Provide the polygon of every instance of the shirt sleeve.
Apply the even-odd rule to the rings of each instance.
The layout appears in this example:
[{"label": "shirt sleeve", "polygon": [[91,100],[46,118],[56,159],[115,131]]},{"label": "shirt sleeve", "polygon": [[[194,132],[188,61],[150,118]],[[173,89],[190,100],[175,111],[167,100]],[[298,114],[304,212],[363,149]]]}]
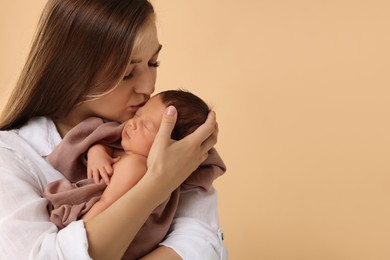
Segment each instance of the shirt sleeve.
[{"label": "shirt sleeve", "polygon": [[87,260],[91,259],[88,254],[88,243],[85,229],[82,221],[75,222],[60,231],[57,228],[49,219],[49,215],[47,209],[47,200],[41,197],[41,193],[42,185],[37,178],[38,173],[34,171],[34,167],[27,160],[17,153],[7,149],[0,148],[0,250],[2,259],[62,259],[67,260],[74,259]]},{"label": "shirt sleeve", "polygon": [[219,225],[217,201],[217,193],[213,187],[207,192],[201,189],[194,189],[182,191],[177,212],[172,224],[170,231],[165,240],[160,243],[160,245],[168,247],[172,249],[181,256],[182,259],[201,260],[202,259],[214,260],[227,259],[227,249],[223,242],[223,234]]}]

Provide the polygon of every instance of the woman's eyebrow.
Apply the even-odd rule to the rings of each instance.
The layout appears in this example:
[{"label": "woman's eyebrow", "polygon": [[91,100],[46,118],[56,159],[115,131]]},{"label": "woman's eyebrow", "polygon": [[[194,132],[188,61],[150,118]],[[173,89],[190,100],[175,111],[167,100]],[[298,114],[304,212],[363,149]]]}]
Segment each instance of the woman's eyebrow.
[{"label": "woman's eyebrow", "polygon": [[[159,46],[155,52],[154,53],[152,57],[156,55],[161,51],[162,47],[162,46],[160,43]],[[139,60],[135,59],[137,60],[131,60],[130,64],[134,64],[139,63],[143,60]]]}]

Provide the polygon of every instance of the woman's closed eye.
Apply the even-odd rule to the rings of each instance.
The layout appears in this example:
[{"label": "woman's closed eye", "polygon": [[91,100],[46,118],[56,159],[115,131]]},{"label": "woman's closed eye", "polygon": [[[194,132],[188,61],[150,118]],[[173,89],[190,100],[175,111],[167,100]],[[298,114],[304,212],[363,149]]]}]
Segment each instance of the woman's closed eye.
[{"label": "woman's closed eye", "polygon": [[131,71],[131,72],[124,76],[123,79],[124,81],[129,80],[133,77],[133,71]]},{"label": "woman's closed eye", "polygon": [[[160,62],[158,61],[154,61],[156,62],[149,62],[148,65],[150,68],[158,68],[160,66]],[[133,70],[127,74],[123,77],[123,80],[126,81],[132,79],[134,75],[133,74]]]},{"label": "woman's closed eye", "polygon": [[156,68],[160,66],[160,61],[156,61],[154,62],[149,62],[148,65],[149,67]]}]

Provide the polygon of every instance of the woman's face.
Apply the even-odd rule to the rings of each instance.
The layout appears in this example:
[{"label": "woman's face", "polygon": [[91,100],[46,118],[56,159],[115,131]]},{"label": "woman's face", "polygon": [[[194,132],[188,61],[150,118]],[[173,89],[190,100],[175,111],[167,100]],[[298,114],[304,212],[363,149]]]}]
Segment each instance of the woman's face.
[{"label": "woman's face", "polygon": [[150,21],[145,26],[136,40],[130,63],[127,68],[124,78],[120,82],[112,91],[93,100],[85,102],[79,105],[77,109],[77,116],[80,117],[77,121],[81,121],[90,116],[95,116],[119,122],[123,122],[134,116],[137,110],[144,105],[154,91],[158,64],[158,56],[161,46],[158,40],[156,27],[154,21]]}]

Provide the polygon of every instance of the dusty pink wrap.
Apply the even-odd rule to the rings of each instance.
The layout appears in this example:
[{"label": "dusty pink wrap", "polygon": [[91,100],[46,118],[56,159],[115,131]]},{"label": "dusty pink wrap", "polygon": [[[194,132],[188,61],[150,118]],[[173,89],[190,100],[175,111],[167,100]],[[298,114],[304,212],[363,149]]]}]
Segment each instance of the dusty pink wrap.
[{"label": "dusty pink wrap", "polygon": [[[118,148],[123,125],[113,122],[104,122],[102,119],[93,117],[86,120],[81,123],[68,132],[62,141],[47,158],[52,165],[66,177],[66,179],[59,180],[48,184],[44,191],[44,195],[49,201],[50,220],[54,223],[61,229],[73,221],[81,218],[101,196],[106,186],[102,180],[99,184],[95,184],[92,179],[86,179],[86,169],[84,155],[88,148],[93,144],[97,142],[113,145]],[[178,187],[167,200],[156,208],[149,217],[130,245],[122,259],[138,259],[154,249],[163,239],[166,235],[171,224],[176,211],[179,199],[180,189]],[[215,149],[210,150],[208,158],[190,176],[181,186],[182,189],[188,189],[200,187],[206,191],[210,189],[214,180],[225,172],[226,168],[222,160]]]}]

